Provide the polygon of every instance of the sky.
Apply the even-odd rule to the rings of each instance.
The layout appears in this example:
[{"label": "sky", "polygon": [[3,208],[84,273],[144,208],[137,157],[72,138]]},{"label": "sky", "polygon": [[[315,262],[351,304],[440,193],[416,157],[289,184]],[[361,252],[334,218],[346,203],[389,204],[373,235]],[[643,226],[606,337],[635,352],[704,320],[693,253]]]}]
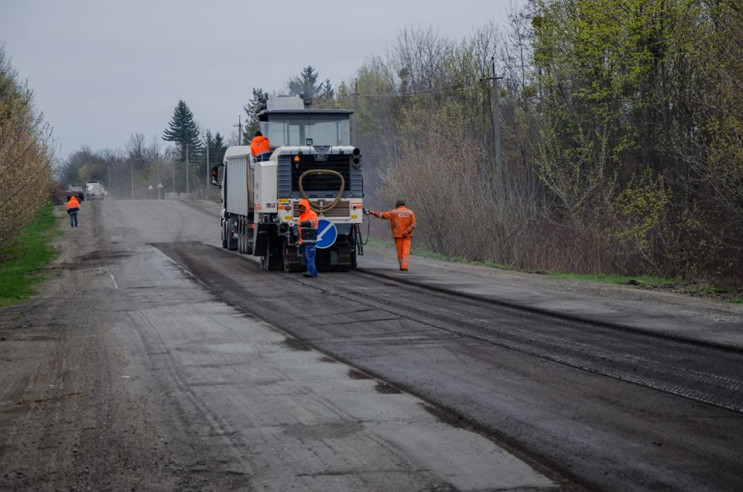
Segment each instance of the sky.
[{"label": "sky", "polygon": [[357,70],[373,56],[383,57],[404,29],[431,28],[441,36],[460,41],[470,38],[476,31],[492,22],[506,31],[508,14],[523,5],[527,0],[312,0],[272,0],[261,2],[249,0],[0,0],[0,42],[11,65],[34,93],[35,107],[52,127],[60,161],[85,146],[93,150],[123,150],[134,133],[144,134],[148,145],[158,138],[162,149],[171,144],[160,140],[179,100],[185,100],[201,130],[219,131],[227,139],[237,132],[238,119],[245,120],[244,106],[252,99],[252,88],[260,88],[269,93],[285,94],[286,82],[311,64],[322,80],[329,79],[334,88],[355,78]]}]

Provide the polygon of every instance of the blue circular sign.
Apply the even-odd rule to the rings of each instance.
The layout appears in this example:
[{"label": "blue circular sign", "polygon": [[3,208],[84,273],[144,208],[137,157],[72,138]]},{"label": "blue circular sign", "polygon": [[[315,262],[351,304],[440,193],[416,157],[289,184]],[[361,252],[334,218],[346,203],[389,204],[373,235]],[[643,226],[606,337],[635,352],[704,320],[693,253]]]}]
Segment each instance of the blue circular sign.
[{"label": "blue circular sign", "polygon": [[328,248],[333,245],[337,238],[338,234],[336,226],[331,222],[325,219],[321,219],[318,221],[317,238],[316,247],[322,249]]}]

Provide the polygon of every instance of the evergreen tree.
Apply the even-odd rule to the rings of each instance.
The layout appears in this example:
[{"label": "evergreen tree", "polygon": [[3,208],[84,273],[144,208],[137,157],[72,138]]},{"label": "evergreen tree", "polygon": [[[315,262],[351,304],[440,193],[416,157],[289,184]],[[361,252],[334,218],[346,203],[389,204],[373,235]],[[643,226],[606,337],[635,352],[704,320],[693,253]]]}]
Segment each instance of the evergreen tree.
[{"label": "evergreen tree", "polygon": [[187,152],[189,161],[197,161],[200,154],[203,149],[203,145],[200,138],[200,131],[198,126],[194,120],[193,114],[187,105],[184,100],[180,100],[176,106],[168,128],[164,132],[162,138],[166,141],[177,143],[179,150],[179,162],[185,162]]},{"label": "evergreen tree", "polygon": [[328,78],[323,82],[318,83],[319,77],[319,73],[310,64],[302,70],[299,75],[292,78],[287,84],[290,95],[298,95],[302,94],[307,105],[313,104],[317,105],[323,101],[334,98],[334,90]]},{"label": "evergreen tree", "polygon": [[206,139],[210,165],[213,166],[221,163],[227,147],[225,145],[223,136],[218,132],[212,136],[211,131],[207,131],[205,139]]},{"label": "evergreen tree", "polygon": [[258,112],[267,108],[268,93],[259,88],[253,88],[251,101],[246,105],[244,107],[246,114],[245,128],[241,140],[244,142],[250,142],[256,131],[259,130],[259,124],[257,116]]}]

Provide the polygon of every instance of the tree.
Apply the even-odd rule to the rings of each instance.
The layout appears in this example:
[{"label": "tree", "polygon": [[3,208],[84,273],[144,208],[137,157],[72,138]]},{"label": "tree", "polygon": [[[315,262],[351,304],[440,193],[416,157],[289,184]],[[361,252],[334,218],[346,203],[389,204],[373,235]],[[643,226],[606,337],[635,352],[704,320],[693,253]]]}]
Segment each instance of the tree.
[{"label": "tree", "polygon": [[227,146],[225,145],[223,136],[218,132],[212,136],[211,131],[207,131],[205,137],[207,144],[207,150],[209,158],[209,163],[213,166],[222,162]]},{"label": "tree", "polygon": [[200,136],[200,131],[198,126],[194,120],[194,116],[184,100],[179,100],[168,127],[164,132],[162,138],[166,141],[178,143],[180,153],[179,162],[185,162],[187,152],[190,161],[199,155],[203,148]]},{"label": "tree", "polygon": [[15,243],[21,230],[33,220],[37,213],[50,196],[53,180],[52,164],[54,159],[51,136],[51,129],[34,110],[32,91],[18,81],[17,74],[6,58],[3,46],[0,44],[0,194],[3,198],[3,210],[0,216],[0,253]]},{"label": "tree", "polygon": [[176,142],[179,146],[179,162],[184,162],[187,166],[185,177],[185,190],[190,193],[190,178],[193,171],[193,164],[198,162],[203,148],[203,144],[201,140],[199,128],[195,121],[191,111],[183,100],[179,100],[168,128],[164,132],[162,138],[166,141]]},{"label": "tree", "polygon": [[310,65],[304,68],[300,74],[290,79],[287,85],[290,95],[303,95],[306,104],[322,105],[323,101],[333,98],[335,93],[329,80],[327,79],[323,82],[318,83],[319,77],[319,73]]},{"label": "tree", "polygon": [[242,137],[242,142],[250,142],[256,131],[259,130],[259,124],[257,116],[257,113],[267,108],[268,93],[259,88],[252,88],[252,99],[244,108],[246,115],[245,128]]}]

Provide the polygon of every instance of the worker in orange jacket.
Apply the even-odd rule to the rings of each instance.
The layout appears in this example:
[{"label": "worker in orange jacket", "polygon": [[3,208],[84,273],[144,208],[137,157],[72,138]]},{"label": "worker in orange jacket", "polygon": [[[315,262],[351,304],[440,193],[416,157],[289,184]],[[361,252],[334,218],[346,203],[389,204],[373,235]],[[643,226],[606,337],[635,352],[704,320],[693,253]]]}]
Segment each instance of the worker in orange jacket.
[{"label": "worker in orange jacket", "polygon": [[79,211],[80,206],[77,199],[74,195],[69,197],[66,207],[67,212],[70,217],[70,221],[71,227],[78,227],[77,215]]},{"label": "worker in orange jacket", "polygon": [[270,142],[268,138],[262,135],[261,131],[259,130],[255,132],[254,138],[251,141],[250,148],[251,146],[251,152],[255,159],[255,160],[260,161],[267,160],[270,156]]},{"label": "worker in orange jacket", "polygon": [[302,229],[307,228],[318,229],[319,221],[317,214],[311,208],[308,199],[301,199],[297,206],[298,210],[299,242],[302,249],[306,267],[306,271],[302,274],[307,277],[317,277],[318,273],[315,262],[316,250],[315,240],[310,241],[302,239]]},{"label": "worker in orange jacket", "polygon": [[414,212],[406,207],[404,200],[398,200],[395,205],[395,209],[385,212],[368,211],[369,214],[379,218],[389,220],[393,237],[395,241],[396,245],[400,271],[408,271],[410,251],[413,231],[416,226],[416,221]]}]

